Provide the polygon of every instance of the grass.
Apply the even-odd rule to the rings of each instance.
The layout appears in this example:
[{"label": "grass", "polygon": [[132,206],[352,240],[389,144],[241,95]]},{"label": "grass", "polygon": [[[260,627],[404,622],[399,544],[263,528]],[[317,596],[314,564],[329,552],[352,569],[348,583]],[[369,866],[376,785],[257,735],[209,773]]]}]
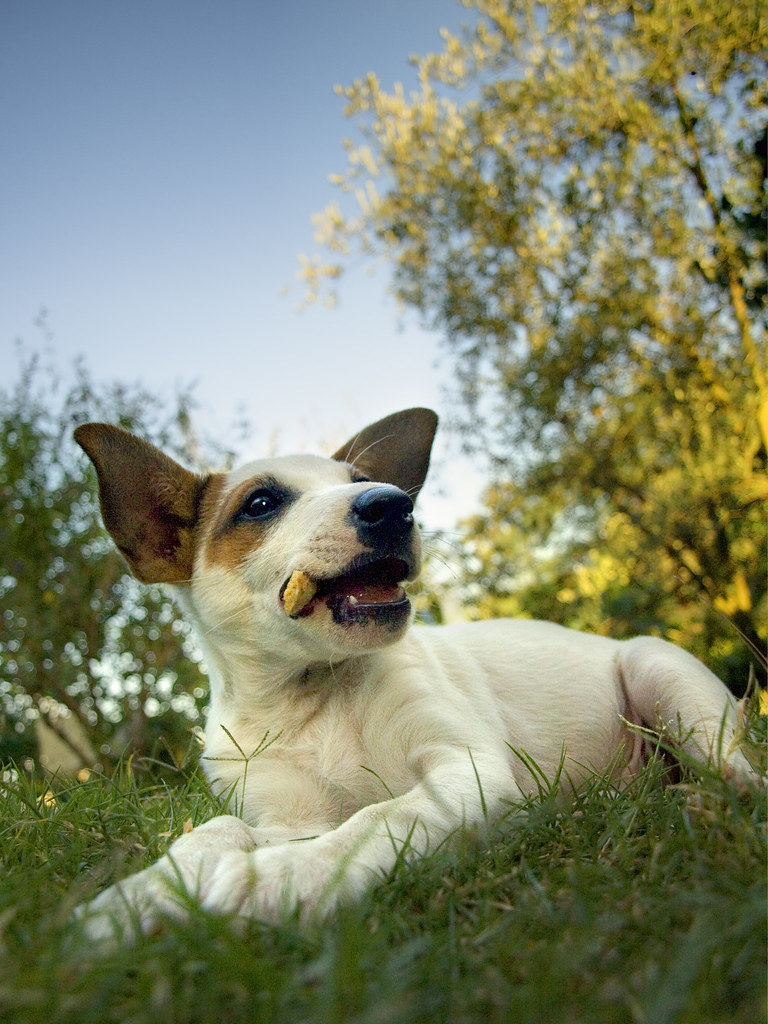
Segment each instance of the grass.
[{"label": "grass", "polygon": [[766,1012],[766,822],[764,793],[743,793],[713,776],[664,787],[662,763],[651,763],[626,791],[613,793],[597,779],[573,803],[559,804],[552,793],[496,825],[490,838],[464,832],[431,857],[408,867],[402,864],[358,906],[346,909],[315,934],[303,934],[290,922],[277,929],[252,924],[245,936],[236,937],[223,921],[196,913],[188,924],[108,955],[78,943],[66,919],[74,904],[108,882],[155,859],[189,819],[197,823],[218,811],[194,766],[147,782],[128,765],[111,780],[93,776],[83,783],[48,782],[49,796],[26,775],[2,784],[0,827],[0,1021],[16,1024],[132,1024],[354,1022],[361,1024],[556,1022],[560,1024],[690,1024],[764,1021]]}]

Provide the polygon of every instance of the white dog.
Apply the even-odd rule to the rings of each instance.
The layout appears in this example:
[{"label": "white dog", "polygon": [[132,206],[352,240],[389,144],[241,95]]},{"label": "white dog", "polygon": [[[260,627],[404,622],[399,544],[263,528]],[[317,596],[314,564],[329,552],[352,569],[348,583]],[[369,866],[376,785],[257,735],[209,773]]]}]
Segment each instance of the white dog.
[{"label": "white dog", "polygon": [[460,827],[491,819],[537,790],[535,771],[574,787],[591,772],[629,776],[639,763],[643,739],[631,723],[657,730],[672,727],[686,753],[740,777],[755,777],[738,745],[736,705],[723,684],[691,655],[659,639],[643,637],[621,642],[541,622],[500,620],[454,626],[409,628],[411,609],[402,584],[420,573],[420,543],[411,505],[426,475],[437,418],[429,409],[409,409],[371,425],[330,458],[305,455],[265,459],[228,473],[196,476],[147,443],[111,425],[85,424],[75,434],[97,469],[104,523],[140,581],[168,583],[197,628],[210,676],[210,698],[203,763],[214,792],[227,796],[235,816],[220,816],[176,840],[161,861],[105,891],[81,911],[87,931],[98,939],[135,924],[147,933],[186,913],[184,893],[212,912],[274,922],[295,911],[303,918],[322,916],[385,877],[400,856],[424,855]]}]

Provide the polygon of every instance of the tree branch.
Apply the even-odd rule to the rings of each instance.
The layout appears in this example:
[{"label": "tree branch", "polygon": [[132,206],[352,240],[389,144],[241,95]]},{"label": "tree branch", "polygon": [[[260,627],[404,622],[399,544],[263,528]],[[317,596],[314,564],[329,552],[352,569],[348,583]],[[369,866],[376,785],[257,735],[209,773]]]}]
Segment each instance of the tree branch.
[{"label": "tree branch", "polygon": [[758,423],[764,444],[768,450],[768,380],[761,364],[759,352],[754,338],[745,297],[745,288],[730,246],[722,216],[722,206],[717,200],[711,188],[705,172],[695,132],[695,120],[688,110],[679,89],[675,83],[673,90],[683,132],[692,155],[692,161],[687,164],[712,215],[715,229],[714,236],[719,250],[717,257],[728,283],[731,304],[740,335],[745,361],[749,367],[759,396]]}]

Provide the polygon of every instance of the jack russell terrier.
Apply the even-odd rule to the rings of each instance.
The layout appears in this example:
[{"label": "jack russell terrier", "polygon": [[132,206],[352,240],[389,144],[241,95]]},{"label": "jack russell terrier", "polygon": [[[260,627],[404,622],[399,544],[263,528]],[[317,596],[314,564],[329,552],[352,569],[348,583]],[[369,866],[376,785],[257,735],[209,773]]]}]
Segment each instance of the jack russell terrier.
[{"label": "jack russell terrier", "polygon": [[743,780],[757,777],[738,745],[737,707],[725,686],[693,656],[659,638],[643,637],[623,641],[577,632],[547,622],[502,620],[410,629],[411,609],[404,585],[420,573],[420,541],[412,506],[427,473],[437,416],[419,407],[394,414],[364,429],[330,458],[307,455],[262,459],[231,472],[195,475],[144,441],[112,425],[81,425],[74,436],[96,466],[104,524],[139,581],[168,584],[197,629],[211,681],[203,764],[213,791],[227,799],[233,814],[219,816],[181,836],[157,863],[109,888],[78,911],[87,933],[95,939],[159,930],[167,917],[184,918],[192,900],[212,913],[273,922],[296,912],[303,920],[321,918],[386,876],[401,856],[423,856],[464,825],[482,825],[538,791],[541,775],[571,789],[591,773],[611,773],[619,783],[636,771],[642,754],[643,730],[672,731],[684,753]]}]

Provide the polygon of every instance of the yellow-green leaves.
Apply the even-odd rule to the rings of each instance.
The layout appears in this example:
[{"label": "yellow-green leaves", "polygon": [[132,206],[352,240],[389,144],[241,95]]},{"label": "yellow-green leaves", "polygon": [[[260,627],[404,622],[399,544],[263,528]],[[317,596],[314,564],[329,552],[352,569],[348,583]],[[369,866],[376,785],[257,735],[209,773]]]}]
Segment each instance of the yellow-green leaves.
[{"label": "yellow-green leaves", "polygon": [[[499,574],[495,609],[508,611],[513,590],[520,608],[544,612],[564,592],[590,597],[577,616],[596,627],[618,607],[626,631],[650,623],[713,637],[727,632],[712,609],[733,609],[734,623],[755,643],[765,628],[765,514],[768,387],[766,381],[765,160],[768,29],[764,3],[750,0],[736,8],[726,0],[548,0],[476,0],[465,3],[474,20],[462,35],[444,34],[442,51],[416,59],[418,89],[386,88],[372,74],[343,91],[363,140],[350,144],[348,170],[338,178],[344,202],[327,210],[318,225],[321,246],[340,258],[326,267],[312,262],[306,275],[313,294],[322,294],[324,279],[337,284],[347,257],[383,254],[392,267],[394,292],[445,335],[474,434],[514,486],[514,502],[489,502],[488,514],[472,528],[473,543],[493,537],[504,557],[483,559],[484,613],[488,612],[494,572]],[[619,572],[608,584],[601,574],[610,560],[632,567],[630,585]],[[607,605],[595,602],[591,580],[604,580]],[[536,572],[552,577],[548,589],[532,582]]]}]

